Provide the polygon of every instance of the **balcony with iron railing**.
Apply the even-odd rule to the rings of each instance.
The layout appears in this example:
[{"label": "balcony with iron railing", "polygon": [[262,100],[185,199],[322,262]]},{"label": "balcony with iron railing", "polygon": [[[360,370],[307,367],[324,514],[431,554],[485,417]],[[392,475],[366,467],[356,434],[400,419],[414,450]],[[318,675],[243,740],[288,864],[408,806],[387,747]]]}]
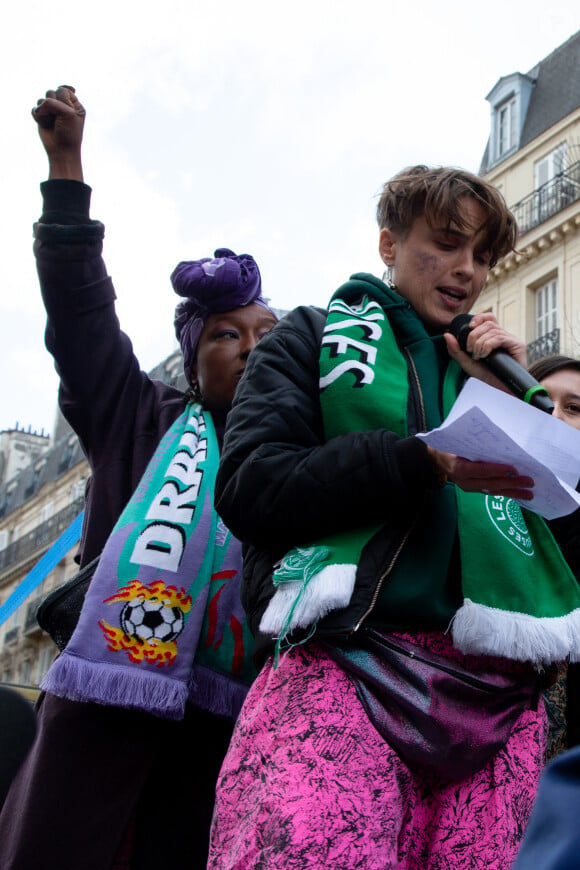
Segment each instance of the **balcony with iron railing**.
[{"label": "balcony with iron railing", "polygon": [[543,357],[560,353],[560,329],[556,328],[550,332],[545,334],[527,345],[527,359],[528,365]]},{"label": "balcony with iron railing", "polygon": [[60,534],[75,518],[82,510],[84,506],[84,497],[75,501],[46,521],[38,525],[35,529],[19,538],[0,551],[0,572],[32,555],[42,547],[52,544]]},{"label": "balcony with iron railing", "polygon": [[553,215],[562,210],[572,203],[580,199],[580,160],[560,172],[547,182],[516,204],[512,206],[511,210],[516,218],[520,235],[525,233],[544,222]]}]

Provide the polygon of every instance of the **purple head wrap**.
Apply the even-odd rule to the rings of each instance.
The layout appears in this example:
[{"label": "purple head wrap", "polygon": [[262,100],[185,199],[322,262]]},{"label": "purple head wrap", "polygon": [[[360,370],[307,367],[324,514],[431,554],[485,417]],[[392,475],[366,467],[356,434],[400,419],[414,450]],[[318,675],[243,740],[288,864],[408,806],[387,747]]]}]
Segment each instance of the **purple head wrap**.
[{"label": "purple head wrap", "polygon": [[214,258],[205,258],[195,261],[185,261],[178,264],[171,275],[172,287],[178,295],[185,297],[176,307],[174,321],[176,335],[183,353],[186,378],[190,381],[192,365],[195,359],[200,336],[206,321],[211,314],[229,311],[256,302],[271,311],[261,295],[261,277],[256,261],[248,254],[237,255],[226,247],[215,250]]}]

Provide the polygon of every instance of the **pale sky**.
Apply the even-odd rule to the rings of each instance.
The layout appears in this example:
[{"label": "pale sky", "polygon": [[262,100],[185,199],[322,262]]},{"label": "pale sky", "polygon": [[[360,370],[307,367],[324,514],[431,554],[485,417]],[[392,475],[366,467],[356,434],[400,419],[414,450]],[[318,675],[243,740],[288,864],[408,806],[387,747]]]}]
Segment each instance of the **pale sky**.
[{"label": "pale sky", "polygon": [[32,253],[32,223],[40,214],[39,182],[46,177],[47,163],[29,111],[48,88],[71,83],[87,110],[84,153],[85,179],[93,188],[92,215],[106,224],[105,260],[117,290],[119,316],[145,370],[164,359],[175,346],[172,323],[175,298],[168,277],[177,261],[211,255],[220,245],[255,255],[261,268],[265,295],[280,309],[303,304],[325,305],[332,292],[356,270],[381,274],[374,214],[376,195],[387,178],[409,164],[456,165],[477,172],[489,132],[489,106],[484,97],[502,75],[527,71],[580,28],[578,0],[489,0],[481,4],[444,0],[407,0],[406,4],[374,0],[295,0],[288,4],[250,0],[101,1],[96,4],[35,1],[11,5],[0,36],[4,115],[0,145],[4,166],[0,261],[0,337],[3,364],[0,391],[0,430],[23,425],[52,432],[58,380],[43,342],[44,318]]}]

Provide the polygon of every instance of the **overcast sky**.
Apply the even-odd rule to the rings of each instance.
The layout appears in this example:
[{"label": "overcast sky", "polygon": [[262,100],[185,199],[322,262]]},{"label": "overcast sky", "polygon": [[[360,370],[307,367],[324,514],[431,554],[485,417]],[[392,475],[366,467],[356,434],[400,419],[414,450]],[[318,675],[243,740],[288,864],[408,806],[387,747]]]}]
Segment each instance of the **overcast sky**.
[{"label": "overcast sky", "polygon": [[65,83],[74,85],[87,111],[84,154],[85,179],[93,188],[92,215],[106,224],[105,259],[116,286],[120,319],[145,370],[151,368],[175,348],[171,318],[176,300],[167,278],[177,261],[211,255],[220,245],[255,255],[261,268],[265,293],[276,307],[291,308],[300,304],[325,304],[334,289],[354,271],[381,272],[373,213],[382,183],[404,166],[419,162],[455,165],[477,172],[489,131],[489,106],[484,97],[502,75],[527,71],[580,28],[578,0],[488,0],[484,3],[424,0],[395,3],[384,0],[295,0],[286,4],[261,0],[185,0],[82,3],[33,1],[11,7],[3,21],[0,46],[4,115],[0,140],[4,169],[0,218],[0,339],[1,343],[0,430],[20,425],[53,431],[57,379],[43,343],[44,318],[31,249],[31,224],[40,214],[39,182],[46,177],[47,163],[29,111],[46,89]]}]

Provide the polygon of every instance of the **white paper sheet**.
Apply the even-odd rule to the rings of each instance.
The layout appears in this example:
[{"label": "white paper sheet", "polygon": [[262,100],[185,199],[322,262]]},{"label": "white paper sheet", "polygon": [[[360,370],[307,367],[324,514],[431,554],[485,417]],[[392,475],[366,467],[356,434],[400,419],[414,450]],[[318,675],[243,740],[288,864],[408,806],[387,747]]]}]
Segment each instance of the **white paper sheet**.
[{"label": "white paper sheet", "polygon": [[580,494],[574,491],[580,478],[580,432],[562,421],[476,379],[469,378],[444,423],[438,429],[417,435],[435,449],[456,454],[473,461],[499,462],[513,465],[520,475],[530,476],[534,481],[534,498],[530,501],[520,500],[521,505],[549,519],[572,513],[580,504]]}]

